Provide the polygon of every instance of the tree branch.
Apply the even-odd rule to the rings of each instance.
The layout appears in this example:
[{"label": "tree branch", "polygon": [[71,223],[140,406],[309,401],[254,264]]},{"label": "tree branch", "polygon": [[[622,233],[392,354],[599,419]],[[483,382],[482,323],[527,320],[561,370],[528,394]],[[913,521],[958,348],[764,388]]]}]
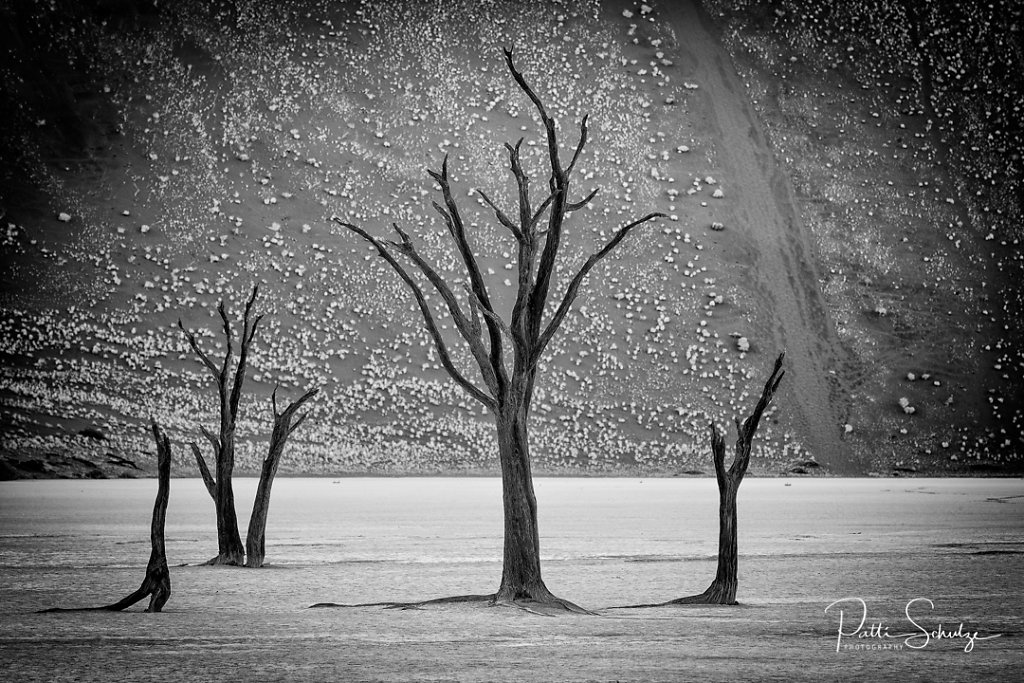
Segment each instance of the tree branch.
[{"label": "tree branch", "polygon": [[200,430],[203,435],[211,445],[215,453],[221,452],[221,444],[220,439],[204,426],[200,424]]},{"label": "tree branch", "polygon": [[594,266],[607,255],[635,228],[655,218],[664,217],[662,213],[651,213],[621,228],[603,248],[591,256],[583,265],[570,282],[560,304],[539,340],[537,351],[538,356],[550,341],[568,312],[578,293],[579,287]]},{"label": "tree branch", "polygon": [[332,216],[332,221],[357,234],[376,248],[379,254],[403,280],[412,292],[420,309],[424,322],[437,350],[443,366],[454,381],[462,387],[468,394],[493,411],[496,406],[495,400],[477,387],[460,372],[453,363],[449,352],[420,287],[404,268],[394,257],[381,242],[359,227],[344,221],[336,216]]},{"label": "tree branch", "polygon": [[565,171],[565,175],[568,177],[572,172],[580,156],[587,141],[588,132],[587,123],[589,114],[583,117],[580,124],[580,137],[574,154],[568,166]]},{"label": "tree branch", "polygon": [[[542,102],[525,79],[520,71],[515,67],[513,55],[513,49],[504,49],[505,61],[512,75],[522,91],[529,97],[538,111],[545,126],[548,131],[549,136],[554,135],[553,123],[548,115]],[[548,126],[549,122],[553,125]]]},{"label": "tree branch", "polygon": [[561,194],[561,190],[556,190],[551,192],[534,213],[530,221],[530,231],[532,231],[540,219],[545,209],[547,209],[556,198]]},{"label": "tree branch", "polygon": [[719,431],[713,420],[710,423],[711,442],[713,461],[720,492],[725,489],[727,482],[727,478],[728,474],[725,467],[725,442],[723,433]]},{"label": "tree branch", "polygon": [[785,352],[781,352],[775,361],[772,371],[764,386],[760,397],[752,413],[741,423],[737,417],[736,421],[737,431],[736,457],[730,469],[730,476],[742,478],[748,468],[751,451],[751,442],[764,412],[772,400],[785,373],[782,368],[785,357]]},{"label": "tree branch", "polygon": [[572,212],[581,209],[587,205],[598,193],[599,189],[597,187],[583,199],[575,203],[570,203],[566,205],[566,212]]},{"label": "tree branch", "polygon": [[299,408],[308,401],[315,397],[319,392],[319,388],[313,388],[308,390],[299,398],[291,402],[284,411],[278,413],[276,407],[276,395],[277,389],[276,387],[272,395],[274,410],[274,415],[275,419],[280,418],[285,418],[290,419]]},{"label": "tree branch", "polygon": [[202,364],[211,372],[215,379],[220,379],[220,371],[209,356],[199,347],[198,341],[195,335],[192,331],[185,328],[181,319],[179,317],[178,324],[179,329],[184,333],[189,344],[194,353],[198,356]]},{"label": "tree branch", "polygon": [[[563,170],[560,162],[555,123],[549,116],[539,98],[515,66],[511,48],[504,50],[507,66],[515,81],[535,106],[545,127],[551,173],[549,180],[549,189],[553,197],[545,243],[537,269],[536,281],[532,285],[525,307],[517,307],[520,314],[525,313],[524,342],[529,346],[534,346],[533,341],[539,338],[543,314],[561,238],[561,232],[565,214],[565,204],[569,186],[568,176]],[[585,123],[575,159],[585,143]]]},{"label": "tree branch", "polygon": [[507,323],[493,311],[486,309],[477,298],[473,292],[467,288],[467,294],[474,311],[478,311],[492,322],[501,330],[501,332],[508,336],[510,340],[514,340],[511,329]]},{"label": "tree branch", "polygon": [[199,446],[194,442],[189,443],[205,486],[210,496],[216,501],[216,482],[201,453]]},{"label": "tree branch", "polygon": [[258,325],[263,318],[262,314],[254,319],[250,318],[258,292],[258,283],[253,288],[244,310],[243,321],[243,330],[240,342],[239,360],[236,370],[229,401],[229,407],[232,417],[237,416],[238,409],[246,372],[250,346],[254,339]]},{"label": "tree branch", "polygon": [[520,229],[488,196],[484,191],[478,188],[476,191],[482,198],[493,210],[498,221],[511,232],[517,241],[521,242],[524,238],[523,233]]},{"label": "tree branch", "polygon": [[226,350],[221,371],[220,370],[219,380],[222,385],[222,391],[226,384],[230,363],[233,353],[233,336],[229,319],[225,307],[223,298],[218,305],[218,312],[221,318],[223,330],[226,342]]},{"label": "tree branch", "polygon": [[520,222],[524,237],[529,238],[531,234],[532,216],[533,212],[529,197],[529,178],[525,173],[521,164],[520,151],[524,139],[520,138],[514,146],[508,143],[504,143],[509,155],[510,168],[516,180],[518,193]]},{"label": "tree branch", "polygon": [[[440,185],[447,212],[446,221],[455,244],[462,257],[474,294],[487,311],[494,311],[479,265],[466,236],[464,222],[451,191],[448,172],[448,156],[446,153],[440,174],[427,169],[429,174]],[[500,330],[487,318],[488,335],[490,345],[489,362],[491,367],[489,372],[485,372],[485,382],[487,374],[491,374],[496,385],[495,397],[502,392],[507,380],[504,364]]]},{"label": "tree branch", "polygon": [[288,436],[293,432],[308,418],[308,413],[304,413],[293,423],[291,423],[292,418],[301,406],[316,396],[319,392],[319,388],[314,388],[307,391],[299,398],[289,404],[282,413],[277,412],[276,396],[277,390],[276,386],[272,396],[272,401],[275,426],[279,421],[286,427]]},{"label": "tree branch", "polygon": [[288,434],[290,435],[294,432],[305,422],[309,415],[308,411],[299,416],[292,425],[288,428]]},{"label": "tree branch", "polygon": [[[469,347],[472,354],[478,365],[485,383],[495,396],[499,395],[500,385],[493,363],[494,349],[489,357],[480,335],[481,329],[466,316],[453,293],[447,284],[428,262],[419,255],[409,236],[396,224],[392,226],[402,239],[401,243],[390,243],[416,265],[432,285],[445,302],[457,328]],[[498,342],[500,346],[500,336]]]}]

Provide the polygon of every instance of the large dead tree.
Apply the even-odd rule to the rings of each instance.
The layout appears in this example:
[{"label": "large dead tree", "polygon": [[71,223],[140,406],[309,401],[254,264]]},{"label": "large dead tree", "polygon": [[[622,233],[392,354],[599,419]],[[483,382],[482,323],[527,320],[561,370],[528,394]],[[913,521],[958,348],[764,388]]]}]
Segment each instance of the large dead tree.
[{"label": "large dead tree", "polygon": [[776,360],[771,374],[752,413],[742,421],[737,417],[735,421],[737,435],[734,460],[727,470],[725,463],[726,448],[724,436],[712,421],[710,429],[713,458],[720,498],[719,515],[720,528],[717,572],[713,581],[703,593],[674,600],[664,604],[736,604],[736,595],[738,584],[738,551],[737,496],[739,486],[748,468],[753,438],[763,414],[770,403],[785,373],[782,369],[785,354],[781,353]]},{"label": "large dead tree", "polygon": [[288,438],[308,418],[308,413],[302,414],[292,422],[298,409],[318,393],[319,389],[311,389],[298,399],[289,404],[282,412],[278,412],[277,399],[277,387],[271,397],[273,420],[273,429],[266,457],[263,462],[261,472],[247,533],[246,548],[246,567],[258,568],[263,566],[265,555],[265,533],[270,501],[271,488]]},{"label": "large dead tree", "polygon": [[146,612],[160,612],[171,595],[171,584],[165,549],[165,531],[166,513],[169,497],[170,468],[171,464],[171,448],[169,438],[162,431],[154,419],[151,426],[157,449],[158,477],[158,488],[154,506],[151,524],[151,553],[143,582],[137,590],[119,601],[105,606],[86,608],[53,608],[41,611],[46,612],[84,611],[123,611],[149,595],[150,599]]},{"label": "large dead tree", "polygon": [[262,315],[253,316],[253,307],[259,290],[255,285],[244,309],[242,331],[239,342],[238,362],[233,364],[234,348],[232,326],[223,301],[218,306],[225,339],[225,351],[223,360],[219,366],[201,348],[195,334],[184,326],[179,318],[178,325],[185,335],[191,348],[213,377],[218,391],[220,411],[219,432],[216,436],[203,425],[200,429],[211,446],[214,454],[216,477],[212,475],[198,445],[194,442],[190,444],[203,479],[215,502],[218,542],[218,554],[206,564],[244,565],[245,551],[238,528],[232,481],[235,461],[235,437],[237,418],[250,350]]},{"label": "large dead tree", "polygon": [[[509,319],[504,319],[494,305],[467,234],[464,219],[450,184],[447,155],[439,171],[427,171],[440,188],[442,201],[432,204],[444,223],[467,276],[468,303],[461,303],[450,285],[418,251],[408,234],[393,223],[398,241],[380,240],[362,228],[335,216],[331,219],[369,242],[411,290],[445,370],[456,383],[495,417],[503,491],[504,529],[503,572],[497,593],[487,597],[491,602],[528,608],[539,603],[556,609],[579,610],[574,604],[554,596],[542,581],[536,499],[531,474],[528,428],[531,405],[540,361],[575,300],[582,284],[596,264],[614,250],[633,229],[663,214],[651,213],[619,228],[603,247],[594,253],[575,271],[550,314],[546,314],[568,214],[586,207],[598,190],[574,202],[570,196],[570,179],[588,139],[587,116],[581,120],[579,138],[568,164],[563,163],[554,120],[514,63],[512,50],[505,50],[505,62],[514,81],[536,108],[544,127],[547,145],[548,185],[546,196],[538,203],[531,199],[530,179],[521,162],[522,138],[514,145],[506,143],[509,165],[517,190],[517,210],[508,214],[482,190],[478,192],[516,244],[518,277],[514,304]],[[478,368],[478,380],[456,366],[416,272],[436,291]],[[509,342],[511,359],[507,358],[505,342]]]}]

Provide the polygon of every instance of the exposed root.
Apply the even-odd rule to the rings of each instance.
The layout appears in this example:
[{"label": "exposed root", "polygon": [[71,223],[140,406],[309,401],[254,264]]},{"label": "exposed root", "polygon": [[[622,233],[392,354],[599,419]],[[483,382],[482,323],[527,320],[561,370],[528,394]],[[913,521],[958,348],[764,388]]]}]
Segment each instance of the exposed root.
[{"label": "exposed root", "polygon": [[484,595],[473,595],[451,596],[415,602],[403,602],[391,601],[351,604],[327,602],[313,604],[308,608],[346,608],[369,607],[381,607],[385,609],[421,609],[426,606],[448,604],[471,603],[477,602],[482,603],[493,603],[495,598],[494,593]]},{"label": "exposed root", "polygon": [[587,610],[569,601],[556,596],[547,589],[542,581],[534,585],[516,589],[504,587],[500,588],[494,599],[495,603],[519,605],[525,605],[533,609],[540,609],[552,614],[563,612],[596,616],[596,613]]},{"label": "exposed root", "polygon": [[162,574],[155,574],[151,579],[148,575],[138,590],[119,601],[108,605],[92,607],[68,608],[50,608],[38,611],[38,613],[101,611],[117,612],[125,610],[146,597],[150,597],[150,602],[145,611],[151,613],[161,612],[170,595],[170,585],[169,576],[166,571]]},{"label": "exposed root", "polygon": [[385,609],[410,610],[420,610],[426,607],[450,604],[467,604],[476,603],[492,607],[510,607],[541,616],[554,616],[560,613],[568,613],[597,616],[595,612],[587,610],[569,601],[552,596],[544,600],[537,600],[529,597],[511,600],[498,598],[497,594],[450,596],[415,602],[379,602],[351,604],[327,602],[313,604],[308,608],[340,608],[381,607]]},{"label": "exposed root", "polygon": [[706,592],[701,594],[683,597],[663,603],[664,606],[683,605],[711,605],[732,606],[739,605],[738,601],[727,602],[715,595]]},{"label": "exposed root", "polygon": [[615,610],[638,609],[666,607],[694,605],[695,606],[737,606],[741,604],[735,601],[731,602],[724,602],[723,600],[705,592],[705,593],[683,597],[659,603],[647,603],[641,604],[616,606],[604,608],[606,610]]},{"label": "exposed root", "polygon": [[565,613],[592,616],[600,616],[599,614],[581,607],[569,601],[556,597],[551,600],[545,601],[539,601],[531,599],[507,600],[496,600],[492,602],[491,606],[516,608],[532,614],[550,617]]},{"label": "exposed root", "polygon": [[549,617],[554,616],[554,614],[543,612],[528,605],[527,603],[514,601],[495,601],[489,604],[494,607],[506,607],[520,610],[539,616]]},{"label": "exposed root", "polygon": [[244,566],[244,558],[227,555],[218,555],[203,563],[201,566]]},{"label": "exposed root", "polygon": [[105,606],[82,608],[52,608],[39,611],[44,613],[55,612],[99,611],[123,611],[149,595],[150,599],[146,612],[160,612],[171,595],[171,584],[165,549],[164,532],[169,493],[171,454],[171,446],[168,438],[153,419],[152,430],[157,446],[158,472],[158,489],[151,524],[151,553],[144,579],[137,590],[119,601]]}]

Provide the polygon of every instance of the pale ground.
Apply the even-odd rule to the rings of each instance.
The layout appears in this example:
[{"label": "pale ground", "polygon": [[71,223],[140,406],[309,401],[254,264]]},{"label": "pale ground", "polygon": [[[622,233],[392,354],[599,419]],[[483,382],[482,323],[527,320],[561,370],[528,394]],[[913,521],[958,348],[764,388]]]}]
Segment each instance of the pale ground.
[{"label": "pale ground", "polygon": [[[622,681],[1019,680],[1022,651],[1020,480],[750,480],[740,492],[740,606],[609,610],[608,606],[661,601],[703,590],[714,573],[714,484],[711,480],[538,479],[546,582],[558,594],[599,612],[598,616],[539,616],[507,608],[454,606],[402,611],[370,607],[309,610],[311,603],[410,600],[493,590],[499,580],[497,481],[485,479],[286,479],[279,482],[268,542],[269,567],[262,571],[173,565],[203,560],[211,545],[209,500],[196,480],[173,480],[168,535],[173,591],[165,612],[37,614],[36,609],[110,603],[138,587],[149,548],[144,525],[124,521],[142,516],[154,482],[12,482],[0,487],[0,650],[7,680],[113,681],[122,680],[571,680]],[[912,606],[912,615],[923,628],[1002,634],[965,652],[964,639],[931,641],[922,650],[836,651],[838,615],[829,602],[855,596],[868,603],[869,623],[882,622],[892,635],[917,631],[903,614],[909,600],[929,598]],[[851,631],[857,607],[847,604],[844,630]],[[248,499],[252,481],[239,483],[240,500]],[[903,645],[903,637],[860,641]]]},{"label": "pale ground", "polygon": [[[843,589],[856,590],[893,625],[892,634],[913,630],[902,617],[903,601],[890,598],[886,585],[955,565],[985,564],[984,583],[967,594],[930,594],[937,611],[920,610],[918,622],[930,629],[964,622],[967,629],[1005,633],[964,653],[962,641],[931,643],[922,651],[835,651],[837,620],[824,614],[825,600],[796,597],[837,583],[838,562],[812,558],[766,558],[744,562],[746,576],[763,575],[762,587],[744,584],[745,604],[737,607],[669,608],[606,612],[594,617],[542,617],[502,608],[453,607],[400,611],[373,607],[314,610],[305,607],[317,598],[335,598],[344,587],[352,600],[428,597],[461,590],[485,590],[499,576],[497,564],[443,566],[349,564],[250,571],[202,568],[174,569],[175,591],[167,611],[159,615],[90,613],[43,615],[27,611],[64,590],[113,599],[135,588],[141,569],[106,571],[63,569],[16,578],[35,587],[15,593],[5,589],[2,649],[9,680],[575,680],[921,680],[1017,680],[1021,660],[1019,595],[1008,588],[1021,571],[1020,555],[950,559],[912,554],[867,557],[859,564],[860,576],[844,576]],[[554,589],[587,605],[650,600],[653,587],[672,585],[679,563],[593,562],[548,563],[548,582]],[[714,570],[710,562],[698,562],[681,568],[706,577]]]}]

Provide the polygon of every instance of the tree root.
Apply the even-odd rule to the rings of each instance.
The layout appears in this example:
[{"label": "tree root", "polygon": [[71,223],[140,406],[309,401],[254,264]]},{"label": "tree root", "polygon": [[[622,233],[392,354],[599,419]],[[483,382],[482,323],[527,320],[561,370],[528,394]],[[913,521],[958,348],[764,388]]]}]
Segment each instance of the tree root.
[{"label": "tree root", "polygon": [[420,610],[430,606],[453,604],[467,604],[476,603],[490,607],[510,607],[541,616],[554,616],[560,613],[567,613],[596,616],[596,613],[585,609],[569,601],[553,596],[544,600],[538,600],[531,598],[521,598],[512,600],[498,599],[497,594],[470,595],[452,596],[412,602],[399,602],[391,601],[350,604],[327,602],[313,604],[308,608],[340,608],[381,607],[385,609],[410,610]]},{"label": "tree root", "polygon": [[236,557],[228,555],[218,555],[203,563],[199,566],[240,566],[238,567],[245,566],[244,557]]},{"label": "tree root", "polygon": [[357,603],[353,604],[326,602],[313,604],[308,608],[347,608],[370,607],[382,607],[386,609],[418,609],[433,605],[482,602],[492,602],[495,597],[494,593],[484,595],[473,595],[451,596],[421,601],[409,602],[387,601],[367,603]]},{"label": "tree root", "polygon": [[701,594],[688,596],[658,603],[649,603],[630,605],[622,605],[603,608],[605,610],[617,610],[688,606],[738,606],[742,603],[736,602],[725,602],[703,593]]},{"label": "tree root", "polygon": [[169,575],[165,571],[163,575],[147,576],[138,590],[127,596],[118,602],[103,606],[72,608],[50,608],[38,611],[37,613],[101,611],[117,612],[125,610],[146,597],[150,596],[150,602],[145,611],[149,613],[161,612],[170,595],[170,584]]},{"label": "tree root", "polygon": [[84,611],[122,611],[150,595],[150,602],[145,612],[160,612],[171,593],[171,584],[165,549],[164,532],[169,493],[171,450],[169,439],[162,431],[154,419],[152,423],[152,430],[157,446],[158,474],[158,489],[151,524],[151,553],[143,582],[137,590],[119,601],[105,606],[80,608],[52,608],[39,611],[42,613]]},{"label": "tree root", "polygon": [[734,600],[731,602],[726,602],[716,595],[705,592],[705,593],[683,597],[663,603],[664,606],[683,605],[704,605],[709,606],[713,605],[728,606],[735,606],[741,604]]}]

